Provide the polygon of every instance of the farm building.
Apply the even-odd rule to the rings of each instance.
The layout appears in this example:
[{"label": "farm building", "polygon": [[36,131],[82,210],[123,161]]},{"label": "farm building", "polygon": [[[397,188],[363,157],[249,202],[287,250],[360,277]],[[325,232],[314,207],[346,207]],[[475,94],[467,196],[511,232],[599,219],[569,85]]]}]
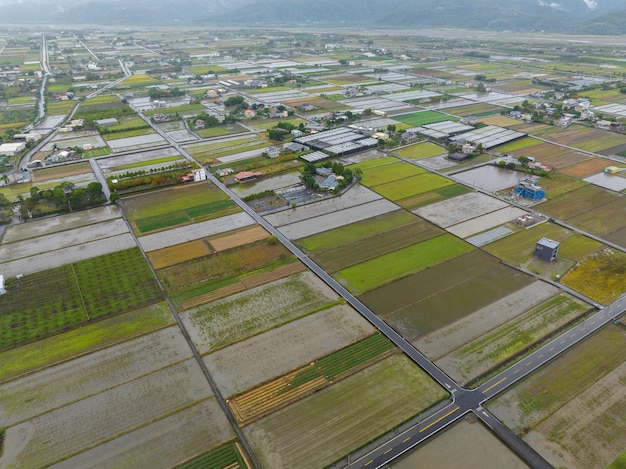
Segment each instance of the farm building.
[{"label": "farm building", "polygon": [[548,262],[555,260],[558,254],[558,251],[560,244],[559,242],[544,237],[537,242],[534,254],[538,259]]},{"label": "farm building", "polygon": [[538,185],[538,180],[534,178],[526,178],[518,180],[517,186],[513,189],[514,193],[521,197],[536,201],[545,198],[545,191],[542,187]]},{"label": "farm building", "polygon": [[236,174],[234,177],[235,180],[240,183],[245,182],[252,181],[262,176],[262,173],[258,172],[247,171],[243,171]]}]

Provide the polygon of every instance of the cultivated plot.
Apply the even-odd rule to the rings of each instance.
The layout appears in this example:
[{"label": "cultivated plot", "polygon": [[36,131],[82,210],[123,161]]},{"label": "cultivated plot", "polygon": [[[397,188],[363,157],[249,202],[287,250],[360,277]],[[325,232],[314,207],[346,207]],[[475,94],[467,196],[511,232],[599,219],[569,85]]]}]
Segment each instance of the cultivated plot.
[{"label": "cultivated plot", "polygon": [[182,313],[181,317],[194,343],[201,354],[212,352],[236,342],[326,307],[332,306],[337,300],[337,295],[312,273],[306,272],[257,287]]},{"label": "cultivated plot", "polygon": [[487,454],[490,466],[514,469],[527,469],[528,467],[523,461],[475,417],[470,415],[444,432],[438,435],[405,456],[390,464],[391,469],[413,469],[417,467],[444,467],[448,468],[463,467],[480,467],[485,464]]},{"label": "cultivated plot", "polygon": [[482,193],[472,192],[425,206],[414,211],[418,215],[441,227],[446,228],[486,214],[509,207],[507,203],[495,198]]},{"label": "cultivated plot", "polygon": [[244,432],[263,467],[323,467],[334,462],[425,409],[446,396],[445,392],[403,355],[395,355],[321,391],[246,427]]},{"label": "cultivated plot", "polygon": [[398,206],[384,199],[380,199],[366,203],[305,220],[280,227],[280,231],[287,237],[291,239],[297,239],[313,235],[328,230],[344,226],[373,217],[398,210]]},{"label": "cultivated plot", "polygon": [[243,212],[223,217],[173,229],[166,231],[143,236],[138,240],[143,250],[147,252],[153,251],[178,244],[233,230],[254,224],[254,220],[250,216]]},{"label": "cultivated plot", "polygon": [[128,468],[145,467],[171,467],[210,448],[220,445],[234,438],[234,433],[215,397],[208,398],[154,422],[82,452],[55,465],[58,469],[65,468],[70,469],[95,465],[103,467]]},{"label": "cultivated plot", "polygon": [[224,398],[256,386],[268,380],[286,373],[374,333],[375,329],[353,309],[346,305],[338,305],[302,318],[212,353],[203,358]]},{"label": "cultivated plot", "polygon": [[122,435],[186,407],[194,403],[212,396],[205,378],[196,362],[192,359],[157,371],[92,396],[35,417],[27,421],[8,428],[5,437],[5,448],[12,448],[0,458],[2,465],[40,466],[53,464],[99,443],[104,443],[113,435]]}]

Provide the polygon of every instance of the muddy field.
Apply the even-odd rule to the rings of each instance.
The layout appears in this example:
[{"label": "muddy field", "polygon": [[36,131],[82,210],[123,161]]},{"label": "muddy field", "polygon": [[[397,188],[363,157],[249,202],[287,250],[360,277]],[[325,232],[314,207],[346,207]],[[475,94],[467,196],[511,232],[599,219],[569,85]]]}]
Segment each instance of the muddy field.
[{"label": "muddy field", "polygon": [[30,222],[8,226],[2,239],[2,243],[7,243],[34,238],[45,235],[68,230],[121,217],[122,215],[117,206],[113,205],[108,205],[87,210],[65,214],[43,219],[31,220]]},{"label": "muddy field", "polygon": [[360,185],[356,185],[340,196],[301,206],[291,210],[287,210],[272,214],[264,217],[270,224],[276,227],[291,224],[359,205],[381,199],[381,196],[370,190]]},{"label": "muddy field", "polygon": [[70,458],[54,466],[59,469],[65,468],[70,469],[90,466],[124,468],[132,469],[140,467],[148,468],[171,467],[191,457],[218,446],[234,438],[234,433],[215,397],[211,397],[155,422],[106,442]]},{"label": "muddy field", "polygon": [[626,394],[623,383],[626,378],[626,367],[624,360],[626,349],[626,336],[622,327],[610,325],[606,327],[570,350],[547,366],[496,399],[489,407],[505,424],[524,435],[524,439],[556,467],[605,467],[624,451],[623,429],[626,425]]},{"label": "muddy field", "polygon": [[159,419],[176,410],[180,410],[193,403],[211,396],[210,388],[197,363],[193,359],[168,367],[66,406],[51,411],[9,428],[5,436],[5,453],[0,459],[0,465],[10,465],[40,467],[58,461],[98,443],[103,443],[113,435],[119,435],[132,431],[138,426],[146,425],[155,419]]},{"label": "muddy field", "polygon": [[528,469],[527,465],[475,417],[469,416],[398,460],[390,464],[390,468],[395,469],[436,468],[477,468],[487,466],[495,468],[520,469]]},{"label": "muddy field", "polygon": [[414,342],[415,346],[432,360],[436,360],[472,341],[482,336],[497,327],[518,316],[528,309],[537,305],[558,293],[558,289],[545,282],[537,281],[505,297],[445,327],[425,336]]},{"label": "muddy field", "polygon": [[95,257],[135,247],[136,245],[134,238],[129,234],[123,234],[111,237],[56,250],[25,258],[7,262],[0,265],[6,278],[12,277],[19,274],[27,274],[41,271]]},{"label": "muddy field", "polygon": [[202,354],[210,352],[310,313],[316,309],[336,301],[337,297],[331,289],[310,272],[305,272],[248,290],[194,309],[180,315],[198,351]]},{"label": "muddy field", "polygon": [[437,225],[445,228],[485,214],[491,212],[507,207],[507,203],[500,200],[481,193],[473,192],[466,194],[429,205],[413,211],[418,215]]},{"label": "muddy field", "polygon": [[398,206],[384,199],[375,200],[375,201],[338,211],[332,212],[313,218],[287,225],[282,226],[280,230],[285,236],[291,239],[297,239],[347,225],[373,217],[398,210]]},{"label": "muddy field", "polygon": [[130,137],[112,140],[107,141],[108,146],[115,152],[127,151],[154,146],[163,145],[167,143],[159,134],[149,134],[140,136]]},{"label": "muddy field", "polygon": [[39,236],[35,242],[29,239],[22,241],[18,241],[8,244],[4,244],[0,246],[0,258],[4,261],[9,261],[42,254],[69,247],[76,246],[128,233],[128,228],[124,220],[120,218],[101,222],[75,228],[70,230]]},{"label": "muddy field", "polygon": [[191,350],[177,327],[170,327],[66,362],[0,385],[0,400],[4,403],[0,410],[0,426],[6,427],[105,390],[190,357]]},{"label": "muddy field", "polygon": [[214,219],[153,234],[140,237],[138,240],[143,250],[148,252],[183,243],[250,225],[254,224],[254,220],[250,216],[242,212],[236,214],[228,215],[220,218]]},{"label": "muddy field", "polygon": [[541,341],[551,333],[556,331],[583,315],[589,308],[587,304],[568,295],[562,294],[526,311],[520,316],[490,331],[480,338],[447,355],[435,363],[459,383],[468,384],[471,380],[480,376],[530,346]]},{"label": "muddy field", "polygon": [[403,355],[394,355],[350,377],[320,391],[244,428],[245,435],[264,468],[293,467],[324,467],[345,456],[440,400],[447,394]]},{"label": "muddy field", "polygon": [[447,228],[447,231],[461,238],[466,238],[474,234],[478,233],[514,220],[519,216],[528,212],[516,207],[509,206],[490,213],[463,222]]},{"label": "muddy field", "polygon": [[[346,305],[339,305],[288,323],[280,328],[273,329],[213,353],[204,357],[205,363],[223,396],[227,397],[249,389],[270,379],[284,374],[374,333],[374,328],[354,310]],[[249,359],[254,356],[254,360]]]},{"label": "muddy field", "polygon": [[115,167],[141,162],[145,162],[147,163],[152,160],[179,155],[179,153],[172,147],[168,147],[166,148],[158,149],[142,152],[137,152],[126,155],[112,156],[98,159],[97,162],[98,166],[106,173],[113,171]]},{"label": "muddy field", "polygon": [[35,183],[48,181],[56,179],[64,179],[72,176],[83,175],[81,174],[91,173],[91,165],[87,162],[80,162],[75,164],[60,166],[32,171],[31,176],[31,181]]}]

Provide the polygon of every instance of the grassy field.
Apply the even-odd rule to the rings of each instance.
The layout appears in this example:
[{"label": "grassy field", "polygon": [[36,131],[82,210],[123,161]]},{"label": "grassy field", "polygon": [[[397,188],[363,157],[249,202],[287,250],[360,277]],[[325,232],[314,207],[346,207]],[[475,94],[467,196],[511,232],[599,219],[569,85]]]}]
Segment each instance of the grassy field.
[{"label": "grassy field", "polygon": [[176,212],[189,209],[202,205],[227,200],[227,195],[213,185],[201,184],[189,184],[165,189],[141,195],[123,198],[120,200],[122,209],[130,221],[134,221],[166,215],[171,212]]},{"label": "grassy field", "polygon": [[626,227],[626,198],[622,195],[609,202],[586,212],[571,218],[567,221],[571,224],[598,236],[604,237],[614,232],[622,229]]},{"label": "grassy field", "polygon": [[139,74],[134,74],[124,79],[118,86],[128,86],[134,88],[143,87],[149,85],[157,85],[161,82],[147,74],[137,73]]},{"label": "grassy field", "polygon": [[624,287],[626,284],[626,254],[614,251],[609,249],[605,249],[584,260],[565,275],[562,280],[564,284],[602,304],[608,304],[615,300],[624,293]]},{"label": "grassy field", "polygon": [[351,291],[357,293],[362,293],[384,285],[398,279],[417,272],[444,261],[458,256],[473,249],[470,245],[449,234],[444,234],[427,240],[345,269],[337,272],[334,276]]},{"label": "grassy field", "polygon": [[515,265],[520,265],[530,258],[533,254],[537,241],[544,237],[562,242],[574,234],[572,232],[560,226],[549,223],[543,223],[490,243],[483,247],[484,250],[503,260]]},{"label": "grassy field", "polygon": [[171,324],[174,322],[166,303],[158,303],[153,305],[145,307],[91,324],[28,344],[2,352],[0,356],[0,382],[82,354],[88,353]]},{"label": "grassy field", "polygon": [[415,222],[372,235],[363,239],[344,244],[340,247],[319,252],[311,256],[313,260],[329,272],[333,272],[380,256],[398,250],[441,234],[442,230],[423,220],[417,219]]},{"label": "grassy field", "polygon": [[339,248],[345,244],[353,243],[377,234],[413,223],[417,220],[417,217],[404,211],[395,211],[387,214],[381,215],[346,226],[323,232],[319,234],[300,239],[297,243],[306,251],[313,252],[324,251]]},{"label": "grassy field", "polygon": [[426,170],[414,165],[398,161],[399,162],[376,167],[363,169],[363,175],[360,182],[367,187],[375,186],[400,179],[406,178],[426,173]]},{"label": "grassy field", "polygon": [[302,368],[230,399],[227,403],[241,426],[248,424],[270,414],[276,410],[305,397],[340,380],[378,360],[393,349],[393,344],[381,334],[377,334],[321,358]]},{"label": "grassy field", "polygon": [[396,151],[397,155],[407,158],[417,160],[426,158],[447,153],[446,149],[438,145],[428,142],[423,142],[408,146]]},{"label": "grassy field", "polygon": [[35,173],[36,180],[43,180],[47,179],[60,178],[72,175],[82,174],[91,172],[91,165],[87,162],[80,162],[69,165],[65,165],[48,168],[38,169]]},{"label": "grassy field", "polygon": [[[131,249],[86,260],[54,269],[29,275],[19,280],[7,281],[7,289],[11,292],[0,297],[0,349],[21,344],[53,334],[102,317],[111,316],[159,301],[161,296],[158,286],[139,249]],[[126,275],[120,276],[119,271],[124,271]]]},{"label": "grassy field", "polygon": [[427,173],[379,185],[372,187],[373,190],[391,201],[396,201],[449,186],[455,183],[449,179],[435,174]]},{"label": "grassy field", "polygon": [[512,142],[495,147],[493,150],[503,154],[511,152],[518,150],[526,149],[533,146],[543,143],[539,140],[535,139],[531,137],[523,137]]},{"label": "grassy field", "polygon": [[397,204],[408,210],[414,210],[423,206],[442,201],[446,199],[470,192],[470,189],[464,186],[456,184],[445,186],[445,187],[396,201]]},{"label": "grassy field", "polygon": [[562,173],[553,173],[548,177],[541,177],[539,184],[545,189],[546,193],[551,200],[567,193],[581,188],[590,184],[577,178],[566,175]]},{"label": "grassy field", "polygon": [[555,218],[566,220],[587,211],[608,203],[621,196],[613,192],[593,185],[588,185],[579,189],[570,191],[567,193],[539,205],[539,211]]},{"label": "grassy field", "polygon": [[458,121],[459,119],[433,111],[421,111],[411,114],[398,116],[394,116],[393,119],[395,120],[415,127],[449,120],[454,121]]},{"label": "grassy field", "polygon": [[[348,454],[442,399],[448,394],[437,385],[422,371],[402,355],[395,355],[246,427],[244,432],[263,467],[325,467]],[[310,438],[310,434],[316,434],[315,438]]]}]

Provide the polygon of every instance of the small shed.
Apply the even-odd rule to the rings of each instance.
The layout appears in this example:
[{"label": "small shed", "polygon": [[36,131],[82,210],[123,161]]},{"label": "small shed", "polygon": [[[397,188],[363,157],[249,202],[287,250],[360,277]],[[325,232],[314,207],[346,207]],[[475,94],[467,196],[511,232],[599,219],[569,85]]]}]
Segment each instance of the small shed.
[{"label": "small shed", "polygon": [[534,254],[538,259],[548,262],[555,260],[558,254],[558,251],[560,244],[559,242],[544,237],[537,242]]}]

